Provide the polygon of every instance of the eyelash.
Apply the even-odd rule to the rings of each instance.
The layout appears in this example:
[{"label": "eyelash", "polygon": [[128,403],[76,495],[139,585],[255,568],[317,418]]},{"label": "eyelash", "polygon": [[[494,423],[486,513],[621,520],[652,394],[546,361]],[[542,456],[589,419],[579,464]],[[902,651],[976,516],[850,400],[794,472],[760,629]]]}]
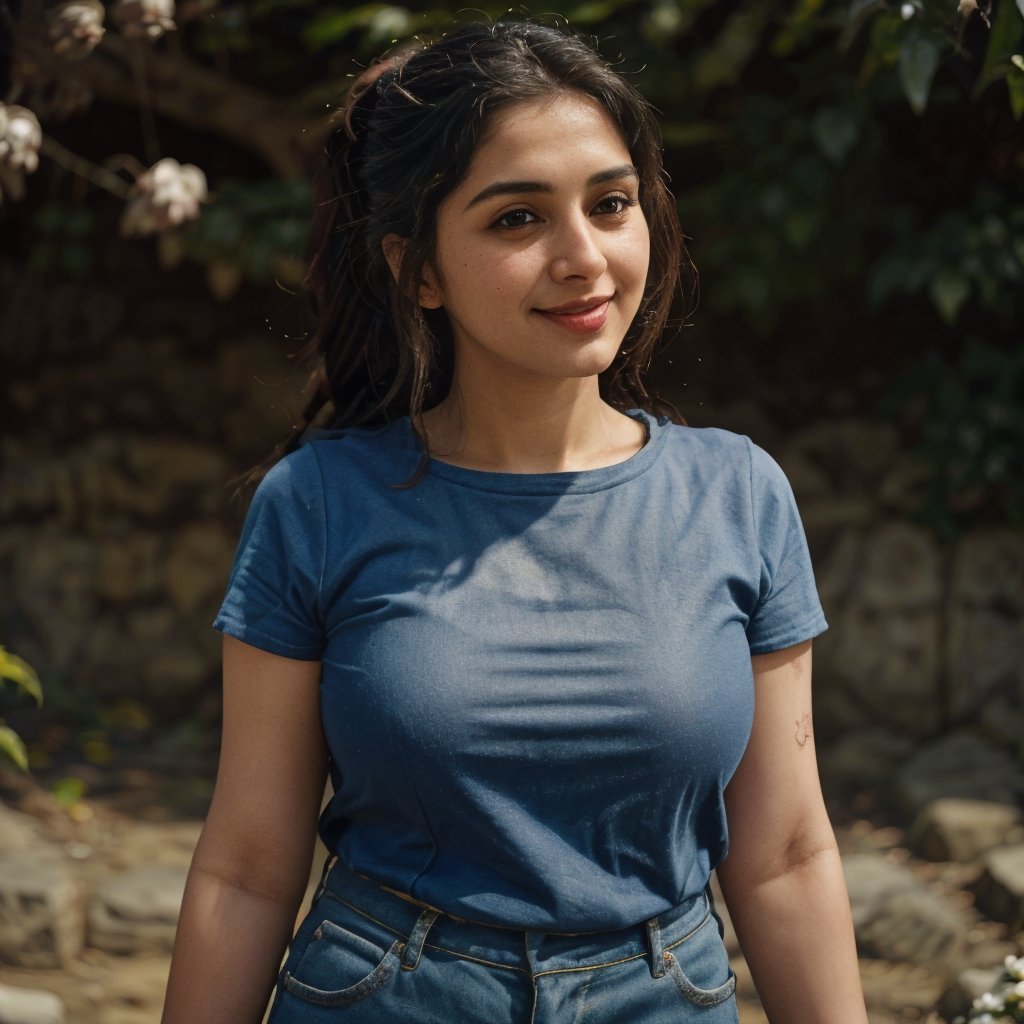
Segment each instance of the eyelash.
[{"label": "eyelash", "polygon": [[[511,231],[516,231],[529,226],[537,221],[536,215],[523,207],[507,211],[498,218],[492,226],[498,230]],[[621,193],[604,197],[594,208],[595,211],[603,204],[614,201],[620,204],[619,209],[612,211],[608,211],[602,215],[614,217],[621,217],[625,215],[628,209],[637,205],[637,200]],[[513,215],[526,213],[535,220],[517,224],[501,223]]]}]

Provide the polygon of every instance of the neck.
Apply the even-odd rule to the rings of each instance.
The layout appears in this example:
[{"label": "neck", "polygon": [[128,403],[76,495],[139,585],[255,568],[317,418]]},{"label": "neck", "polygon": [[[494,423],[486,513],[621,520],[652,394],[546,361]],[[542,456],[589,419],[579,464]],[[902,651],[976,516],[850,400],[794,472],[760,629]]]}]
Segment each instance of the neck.
[{"label": "neck", "polygon": [[424,415],[422,427],[431,457],[467,468],[496,472],[527,473],[576,471],[599,468],[621,462],[631,457],[645,443],[645,426],[609,407],[599,396],[597,377],[532,383],[521,388],[481,389],[461,387],[457,377],[448,398]]}]

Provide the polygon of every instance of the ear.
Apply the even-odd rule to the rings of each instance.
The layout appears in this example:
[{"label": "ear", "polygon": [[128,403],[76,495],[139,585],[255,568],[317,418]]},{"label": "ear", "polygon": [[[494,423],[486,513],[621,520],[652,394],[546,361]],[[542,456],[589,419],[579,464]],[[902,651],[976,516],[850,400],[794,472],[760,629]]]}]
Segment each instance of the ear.
[{"label": "ear", "polygon": [[[400,280],[401,267],[408,245],[408,239],[390,232],[382,240],[383,253],[396,283]],[[435,273],[429,265],[425,265],[420,282],[418,301],[420,306],[431,309],[442,308],[443,298]]]}]

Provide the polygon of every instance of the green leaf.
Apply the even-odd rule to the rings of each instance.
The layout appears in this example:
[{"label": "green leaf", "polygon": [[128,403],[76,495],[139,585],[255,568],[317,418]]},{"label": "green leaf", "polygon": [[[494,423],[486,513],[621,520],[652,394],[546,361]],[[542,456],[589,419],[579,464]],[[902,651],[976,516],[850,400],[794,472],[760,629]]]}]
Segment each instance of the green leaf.
[{"label": "green leaf", "polygon": [[826,157],[835,164],[840,164],[858,139],[858,128],[853,111],[839,107],[831,107],[819,110],[815,115],[812,122],[812,129],[817,144]]},{"label": "green leaf", "polygon": [[59,779],[53,783],[52,794],[59,805],[66,809],[71,807],[83,798],[87,790],[86,784],[77,777],[70,776]]},{"label": "green leaf", "polygon": [[21,770],[28,771],[28,758],[27,751],[23,742],[17,734],[10,728],[0,723],[0,758],[4,758]]},{"label": "green leaf", "polygon": [[1010,69],[1008,65],[1024,32],[1024,20],[1020,17],[1016,5],[1003,0],[995,8],[989,39],[981,69],[973,90],[972,97],[976,100],[990,84],[1007,73]]},{"label": "green leaf", "polygon": [[34,699],[39,706],[43,703],[43,695],[40,681],[34,670],[21,658],[8,652],[0,645],[0,681],[9,680]]},{"label": "green leaf", "polygon": [[960,311],[970,294],[970,281],[956,269],[945,267],[939,270],[932,279],[929,285],[930,296],[944,322],[951,327],[955,323]]},{"label": "green leaf", "polygon": [[754,54],[762,31],[767,21],[768,12],[757,6],[734,11],[719,32],[711,48],[698,59],[694,71],[695,85],[702,93],[722,85],[731,84],[737,80]]},{"label": "green leaf", "polygon": [[904,91],[915,113],[920,117],[926,109],[928,97],[941,54],[940,48],[932,38],[917,31],[911,31],[905,38],[900,50],[900,76]]},{"label": "green leaf", "polygon": [[[1024,114],[1024,57],[1015,54],[1011,59],[1013,66],[1005,78],[1009,94],[1011,110],[1015,120],[1020,120]],[[1024,0],[1017,0],[1023,4]]]}]

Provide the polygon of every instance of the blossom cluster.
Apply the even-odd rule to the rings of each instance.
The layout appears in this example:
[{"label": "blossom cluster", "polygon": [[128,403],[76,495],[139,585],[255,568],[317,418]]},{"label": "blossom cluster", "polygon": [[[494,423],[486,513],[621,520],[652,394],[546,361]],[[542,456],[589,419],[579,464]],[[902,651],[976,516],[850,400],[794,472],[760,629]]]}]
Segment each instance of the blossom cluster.
[{"label": "blossom cluster", "polygon": [[1015,957],[1011,955],[1007,957],[1004,963],[1005,973],[997,989],[983,994],[975,1000],[967,1016],[957,1018],[954,1024],[1001,1024],[1008,1022],[1024,1024],[1024,957]]}]

